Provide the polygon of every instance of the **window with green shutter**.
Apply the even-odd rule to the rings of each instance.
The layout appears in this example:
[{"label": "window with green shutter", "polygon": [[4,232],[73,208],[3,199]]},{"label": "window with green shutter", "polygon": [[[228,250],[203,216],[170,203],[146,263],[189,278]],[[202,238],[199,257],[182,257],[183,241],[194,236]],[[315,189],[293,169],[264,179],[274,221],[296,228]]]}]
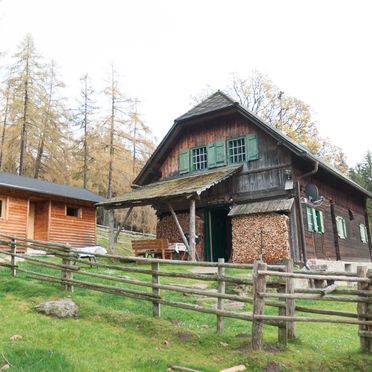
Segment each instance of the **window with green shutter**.
[{"label": "window with green shutter", "polygon": [[344,218],[340,216],[336,216],[336,222],[337,232],[340,239],[346,239],[347,235],[346,224],[346,222]]},{"label": "window with green shutter", "polygon": [[312,207],[307,206],[306,208],[307,220],[308,231],[311,232],[324,233],[324,221],[323,212]]},{"label": "window with green shutter", "polygon": [[240,163],[246,161],[246,140],[243,136],[243,138],[239,138],[233,139],[228,141],[228,149],[229,163],[233,164],[236,163]]},{"label": "window with green shutter", "polygon": [[180,174],[184,174],[190,172],[190,154],[189,149],[185,149],[185,150],[180,151],[179,156],[179,172]]},{"label": "window with green shutter", "polygon": [[362,243],[368,243],[368,235],[366,226],[364,224],[360,224],[359,226],[360,232],[360,236]]},{"label": "window with green shutter", "polygon": [[206,145],[201,147],[195,148],[191,150],[191,157],[192,171],[194,171],[203,170],[207,168],[207,149]]}]

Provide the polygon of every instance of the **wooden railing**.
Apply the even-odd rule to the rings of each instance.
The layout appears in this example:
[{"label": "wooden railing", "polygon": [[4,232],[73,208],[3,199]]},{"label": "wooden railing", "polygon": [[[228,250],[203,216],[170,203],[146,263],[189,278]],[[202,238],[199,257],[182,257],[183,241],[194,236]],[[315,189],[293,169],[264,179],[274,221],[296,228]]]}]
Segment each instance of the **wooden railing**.
[{"label": "wooden railing", "polygon": [[[372,271],[363,266],[359,267],[357,273],[334,272],[321,274],[310,271],[294,271],[292,260],[282,265],[271,265],[258,261],[253,264],[242,264],[226,263],[221,258],[218,263],[182,261],[96,254],[97,262],[89,262],[79,257],[79,252],[68,245],[31,240],[0,234],[0,253],[10,256],[10,262],[0,264],[2,266],[10,268],[12,276],[16,276],[17,272],[24,273],[27,277],[45,282],[60,283],[63,289],[72,292],[77,287],[94,290],[151,302],[154,317],[160,317],[162,305],[216,315],[218,333],[224,330],[224,318],[228,317],[252,322],[252,349],[259,350],[263,346],[263,324],[277,327],[279,344],[283,347],[287,346],[288,339],[295,337],[295,326],[296,322],[331,323],[341,323],[359,326],[359,334],[362,350],[372,352]],[[296,300],[307,301],[354,302],[358,310],[354,313],[349,312],[298,306]],[[214,298],[218,301],[216,308],[175,301],[164,296],[167,291]],[[201,281],[214,282],[217,288],[216,292],[206,289],[200,289],[185,285],[161,284],[161,278],[182,278]],[[54,262],[17,253],[17,247],[41,250],[61,259],[61,263]],[[165,266],[188,266],[217,268],[217,272],[210,274],[161,270]],[[295,288],[295,279],[320,280],[333,281],[326,288]],[[225,300],[253,304],[253,312],[241,312],[226,310]],[[16,264],[16,258],[22,258],[30,265],[40,266],[59,271],[61,275],[51,275],[32,270]],[[231,283],[245,285],[252,288],[252,295],[239,295],[226,293],[226,285]],[[148,275],[149,281],[117,276],[112,274],[98,272],[92,268],[103,269],[118,272],[134,273]],[[357,289],[337,287],[337,282],[357,283]],[[225,268],[235,269],[245,277],[226,275]],[[278,315],[265,315],[266,306],[278,308]],[[296,312],[317,314],[316,317],[297,316]],[[100,279],[106,283],[98,283],[88,279]],[[81,276],[85,279],[74,279],[74,274]],[[85,270],[90,264],[91,270]]]}]

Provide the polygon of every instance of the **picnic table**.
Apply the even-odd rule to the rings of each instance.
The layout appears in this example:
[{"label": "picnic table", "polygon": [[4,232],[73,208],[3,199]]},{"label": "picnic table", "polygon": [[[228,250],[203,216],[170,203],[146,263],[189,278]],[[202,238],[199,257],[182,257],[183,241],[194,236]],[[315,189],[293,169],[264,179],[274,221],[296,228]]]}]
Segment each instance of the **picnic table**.
[{"label": "picnic table", "polygon": [[168,239],[147,239],[143,240],[132,240],[132,248],[134,252],[135,256],[144,257],[149,257],[167,259],[179,258],[184,259],[187,253],[187,250],[183,243],[171,243],[170,245]]}]

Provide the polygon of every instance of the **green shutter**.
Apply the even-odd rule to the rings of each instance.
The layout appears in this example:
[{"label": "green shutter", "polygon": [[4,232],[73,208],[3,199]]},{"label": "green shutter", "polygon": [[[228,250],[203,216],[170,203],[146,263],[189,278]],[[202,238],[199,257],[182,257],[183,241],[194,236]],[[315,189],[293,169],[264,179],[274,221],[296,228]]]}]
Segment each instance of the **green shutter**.
[{"label": "green shutter", "polygon": [[359,225],[360,231],[360,237],[362,242],[365,243],[367,242],[366,235],[365,226],[362,224]]},{"label": "green shutter", "polygon": [[258,147],[257,138],[256,134],[250,134],[252,135],[248,135],[245,140],[246,142],[246,160],[248,161],[253,160],[257,160],[259,157]]},{"label": "green shutter", "polygon": [[182,174],[188,173],[190,170],[190,156],[189,149],[185,149],[185,150],[180,151],[179,156],[179,173]]},{"label": "green shutter", "polygon": [[317,217],[317,211],[313,208],[311,208],[312,217],[313,225],[313,231],[318,232],[319,232],[319,227]]},{"label": "green shutter", "polygon": [[219,142],[215,142],[215,154],[216,166],[223,166],[227,164],[226,153],[226,142],[224,141],[217,141]]},{"label": "green shutter", "polygon": [[323,213],[322,211],[318,211],[318,216],[319,218],[318,222],[318,226],[320,226],[320,231],[318,232],[323,233],[324,233],[325,229],[324,228],[324,220]]},{"label": "green shutter", "polygon": [[219,142],[212,143],[207,146],[207,154],[208,168],[212,168],[226,165],[226,145],[224,141],[217,141]]},{"label": "green shutter", "polygon": [[313,228],[313,221],[312,208],[308,207],[306,207],[307,215],[307,224],[308,230],[309,232],[313,232],[314,231]]},{"label": "green shutter", "polygon": [[342,223],[344,234],[344,238],[348,237],[347,236],[346,222],[344,218],[342,218]]},{"label": "green shutter", "polygon": [[216,167],[216,148],[215,143],[212,143],[207,146],[207,162],[208,168],[212,168]]},{"label": "green shutter", "polygon": [[344,219],[342,217],[338,216],[337,215],[336,220],[337,231],[339,238],[344,239],[345,239],[346,235],[345,237],[344,223]]}]

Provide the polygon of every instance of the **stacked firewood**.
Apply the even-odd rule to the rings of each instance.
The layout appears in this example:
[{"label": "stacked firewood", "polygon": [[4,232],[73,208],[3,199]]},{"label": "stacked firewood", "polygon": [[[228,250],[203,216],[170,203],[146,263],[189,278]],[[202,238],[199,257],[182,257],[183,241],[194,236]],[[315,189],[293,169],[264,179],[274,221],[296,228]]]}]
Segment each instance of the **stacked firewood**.
[{"label": "stacked firewood", "polygon": [[233,259],[233,262],[240,263],[250,263],[258,259],[262,253],[264,262],[271,263],[278,262],[289,258],[289,237],[288,216],[275,213],[268,213],[266,214],[255,214],[236,217],[232,218]]}]

